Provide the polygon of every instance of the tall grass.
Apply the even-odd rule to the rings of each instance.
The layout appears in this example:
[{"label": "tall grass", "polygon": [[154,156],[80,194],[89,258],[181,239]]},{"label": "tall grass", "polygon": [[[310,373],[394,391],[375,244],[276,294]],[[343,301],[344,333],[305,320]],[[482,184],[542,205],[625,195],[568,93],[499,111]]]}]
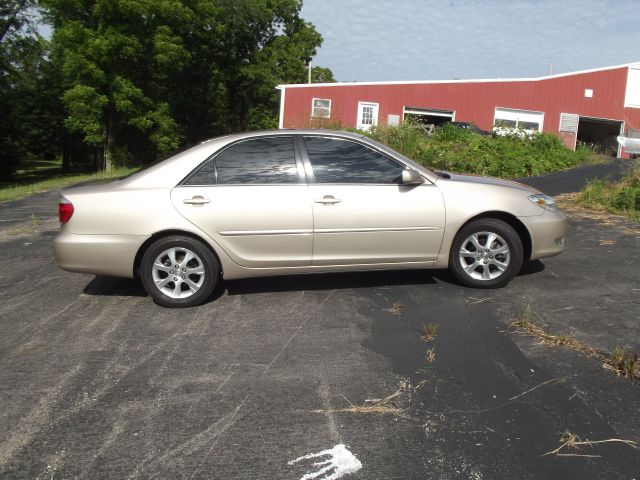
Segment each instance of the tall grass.
[{"label": "tall grass", "polygon": [[595,157],[595,151],[580,145],[575,152],[568,149],[556,135],[543,133],[529,136],[518,133],[504,136],[483,136],[453,125],[445,125],[436,129],[434,135],[426,136],[418,126],[405,122],[396,127],[378,126],[367,132],[360,132],[387,145],[428,168],[485,175],[506,178],[515,178],[535,175],[569,168],[586,162]]},{"label": "tall grass", "polygon": [[33,182],[25,183],[20,182],[20,177],[18,176],[15,183],[7,183],[0,185],[0,201],[14,200],[36,193],[88,180],[110,178],[118,178],[129,174],[140,168],[138,167],[129,168],[127,167],[114,167],[109,175],[103,172],[84,174],[72,174],[66,175],[60,174],[46,179]]},{"label": "tall grass", "polygon": [[640,167],[637,167],[618,182],[609,182],[602,180],[591,180],[577,198],[578,204],[587,207],[625,215],[635,219],[640,220]]}]

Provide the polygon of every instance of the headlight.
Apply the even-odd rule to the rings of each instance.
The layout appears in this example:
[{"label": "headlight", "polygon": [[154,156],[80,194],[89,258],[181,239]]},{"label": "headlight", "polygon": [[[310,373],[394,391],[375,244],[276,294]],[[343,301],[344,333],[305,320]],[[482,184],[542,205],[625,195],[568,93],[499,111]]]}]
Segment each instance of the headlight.
[{"label": "headlight", "polygon": [[532,202],[541,207],[548,210],[553,211],[557,211],[558,209],[554,199],[544,194],[536,194],[528,197]]}]

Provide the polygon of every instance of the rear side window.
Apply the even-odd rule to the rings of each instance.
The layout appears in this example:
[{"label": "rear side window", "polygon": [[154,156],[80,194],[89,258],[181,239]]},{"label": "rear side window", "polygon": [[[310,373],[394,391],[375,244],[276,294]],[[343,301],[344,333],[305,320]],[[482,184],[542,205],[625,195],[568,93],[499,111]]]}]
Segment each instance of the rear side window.
[{"label": "rear side window", "polygon": [[285,184],[298,182],[295,156],[292,137],[286,136],[256,138],[235,144],[223,151],[201,167],[199,171],[186,182],[187,185],[207,185],[216,184],[223,185],[246,184]]},{"label": "rear side window", "polygon": [[346,183],[369,184],[397,184],[401,182],[403,166],[378,152],[361,144],[346,140],[320,137],[304,137],[305,143],[315,177],[317,183]]}]

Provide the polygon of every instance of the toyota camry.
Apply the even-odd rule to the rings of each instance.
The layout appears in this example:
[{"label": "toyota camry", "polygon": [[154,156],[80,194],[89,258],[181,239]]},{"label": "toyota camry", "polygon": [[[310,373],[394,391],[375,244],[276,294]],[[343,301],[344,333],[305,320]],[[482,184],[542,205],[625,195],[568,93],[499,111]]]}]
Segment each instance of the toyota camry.
[{"label": "toyota camry", "polygon": [[568,221],[552,198],[522,184],[493,178],[432,171],[381,144],[354,133],[314,130],[280,130],[232,135],[211,139],[150,167],[110,183],[72,187],[61,191],[59,206],[61,230],[54,239],[54,251],[59,266],[68,271],[120,277],[139,277],[149,295],[159,304],[168,307],[190,307],[208,300],[220,280],[272,275],[365,270],[449,268],[462,284],[478,288],[502,288],[518,273],[524,262],[562,253]]}]

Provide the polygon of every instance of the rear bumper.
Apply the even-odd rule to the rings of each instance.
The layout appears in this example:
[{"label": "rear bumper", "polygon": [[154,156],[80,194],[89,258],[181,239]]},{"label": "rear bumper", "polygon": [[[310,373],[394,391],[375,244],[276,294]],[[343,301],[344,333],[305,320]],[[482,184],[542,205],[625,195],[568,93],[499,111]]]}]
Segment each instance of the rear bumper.
[{"label": "rear bumper", "polygon": [[568,218],[564,213],[560,212],[545,211],[542,215],[529,217],[518,217],[528,229],[531,236],[532,244],[532,248],[530,260],[538,259],[557,255],[561,253],[565,250],[565,237],[568,230]]},{"label": "rear bumper", "polygon": [[134,265],[135,257],[140,247],[148,237],[144,236],[118,235],[83,235],[71,233],[63,229],[53,240],[53,250],[58,266],[67,271],[130,278],[134,276]]}]

